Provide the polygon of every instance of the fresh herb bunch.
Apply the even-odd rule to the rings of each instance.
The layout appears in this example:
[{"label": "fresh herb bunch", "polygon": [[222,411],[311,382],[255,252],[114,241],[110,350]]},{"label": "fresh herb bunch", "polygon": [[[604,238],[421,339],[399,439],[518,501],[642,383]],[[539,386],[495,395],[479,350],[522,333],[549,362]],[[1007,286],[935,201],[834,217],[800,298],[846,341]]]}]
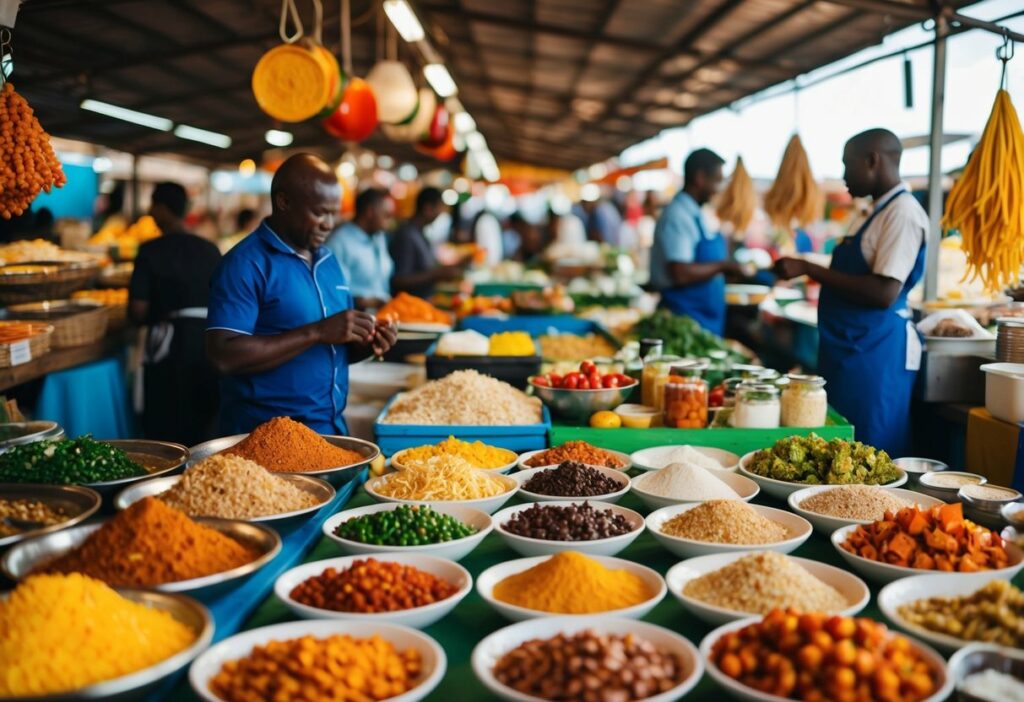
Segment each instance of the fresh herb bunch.
[{"label": "fresh herb bunch", "polygon": [[88,484],[141,476],[147,473],[144,467],[131,460],[124,451],[109,444],[93,440],[89,434],[75,439],[45,440],[17,446],[0,455],[0,482],[24,483],[71,484]]},{"label": "fresh herb bunch", "polygon": [[685,315],[675,315],[667,310],[658,310],[652,315],[641,320],[634,329],[634,335],[638,338],[655,338],[664,340],[663,353],[683,357],[709,357],[712,351],[725,351],[728,355],[728,359],[738,362],[747,362],[751,360],[727,346],[724,340],[716,335],[701,328],[697,322]]}]

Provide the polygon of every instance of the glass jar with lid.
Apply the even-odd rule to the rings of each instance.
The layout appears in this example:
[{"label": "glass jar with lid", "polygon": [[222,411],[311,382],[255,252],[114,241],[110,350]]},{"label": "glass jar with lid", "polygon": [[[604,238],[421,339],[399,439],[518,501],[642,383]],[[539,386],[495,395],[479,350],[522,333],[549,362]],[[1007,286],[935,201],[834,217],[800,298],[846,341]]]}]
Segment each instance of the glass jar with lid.
[{"label": "glass jar with lid", "polygon": [[641,380],[641,401],[643,405],[658,409],[662,408],[664,386],[673,365],[683,361],[682,357],[669,355],[665,356],[649,356],[645,360]]},{"label": "glass jar with lid", "polygon": [[781,426],[792,427],[820,427],[825,425],[828,407],[827,395],[824,378],[814,375],[788,374],[786,378],[781,399]]},{"label": "glass jar with lid", "polygon": [[735,403],[736,395],[739,386],[748,381],[741,377],[730,377],[723,381],[724,394],[723,395],[723,407],[734,407]]},{"label": "glass jar with lid", "polygon": [[705,428],[708,422],[708,383],[701,377],[707,366],[707,362],[691,361],[678,364],[672,367],[664,387],[663,412],[665,427],[686,428]]},{"label": "glass jar with lid", "polygon": [[779,390],[773,383],[747,382],[738,386],[736,399],[732,417],[733,425],[738,428],[778,428],[780,424],[780,415],[781,411]]}]

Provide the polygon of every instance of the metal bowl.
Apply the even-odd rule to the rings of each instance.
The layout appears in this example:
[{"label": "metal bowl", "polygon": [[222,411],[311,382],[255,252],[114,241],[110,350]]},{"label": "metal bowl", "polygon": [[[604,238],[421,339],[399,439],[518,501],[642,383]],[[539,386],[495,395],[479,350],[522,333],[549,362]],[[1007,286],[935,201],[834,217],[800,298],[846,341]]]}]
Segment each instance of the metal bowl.
[{"label": "metal bowl", "polygon": [[109,503],[118,492],[131,485],[151,478],[171,474],[183,470],[189,459],[189,449],[177,443],[149,440],[103,440],[102,442],[125,451],[131,459],[143,467],[148,472],[143,475],[102,482],[85,484],[95,490]]},{"label": "metal bowl", "polygon": [[987,643],[972,643],[966,645],[951,656],[948,665],[948,672],[955,684],[960,702],[987,702],[985,700],[965,692],[960,689],[962,683],[967,676],[988,669],[993,669],[1011,675],[1024,682],[1024,655],[1019,651]]},{"label": "metal bowl", "polygon": [[118,593],[124,598],[157,610],[164,611],[196,633],[196,639],[191,646],[153,665],[126,675],[67,692],[38,696],[0,697],[0,702],[47,702],[102,699],[108,701],[124,702],[144,699],[164,680],[187,665],[211,644],[214,631],[213,621],[208,609],[193,599],[182,595],[161,593],[143,590],[117,588]]},{"label": "metal bowl", "polygon": [[529,383],[537,397],[557,416],[570,421],[585,421],[595,412],[614,409],[625,402],[639,384],[635,382],[630,386],[619,388],[605,388],[593,390],[577,390],[537,386],[531,379]]},{"label": "metal bowl", "polygon": [[0,483],[0,495],[9,500],[28,499],[44,503],[48,506],[61,509],[66,514],[70,515],[67,520],[54,525],[37,528],[0,538],[0,551],[22,541],[72,527],[82,522],[94,514],[99,508],[102,501],[100,495],[94,490],[80,486],[19,483]]},{"label": "metal bowl", "polygon": [[[335,497],[336,493],[334,487],[322,479],[292,474],[275,474],[275,476],[312,495],[319,501],[312,507],[286,512],[256,517],[244,520],[251,523],[271,523],[277,528],[289,526],[298,521],[305,521],[305,517],[321,509]],[[171,488],[181,480],[183,476],[168,476],[138,483],[120,492],[114,500],[114,508],[120,511],[147,496],[158,496]]]},{"label": "metal bowl", "polygon": [[[152,589],[162,592],[185,593],[201,599],[208,599],[239,586],[242,580],[253,574],[273,559],[281,551],[281,539],[276,531],[266,526],[242,521],[210,518],[198,518],[194,520],[257,550],[261,555],[251,562],[230,570],[202,577],[156,585]],[[88,536],[101,527],[103,523],[94,523],[63,530],[25,541],[11,548],[4,556],[1,565],[4,574],[12,580],[19,581],[50,561],[82,544]]]},{"label": "metal bowl", "polygon": [[0,423],[0,450],[5,450],[14,446],[32,443],[36,441],[61,439],[65,437],[65,432],[56,422],[48,421],[33,421],[31,422],[16,422]]},{"label": "metal bowl", "polygon": [[[362,460],[350,465],[319,470],[302,472],[301,475],[321,478],[338,488],[347,483],[360,472],[362,468],[370,463],[380,455],[380,449],[376,444],[352,437],[329,435],[320,435],[329,443],[338,447],[354,451],[363,456]],[[189,466],[203,459],[222,452],[242,441],[249,434],[239,434],[209,441],[190,448],[191,460]],[[282,476],[287,473],[277,473]]]},{"label": "metal bowl", "polygon": [[946,463],[933,459],[918,457],[904,457],[895,459],[894,458],[893,463],[904,470],[907,474],[911,485],[917,485],[921,475],[926,473],[946,471],[949,467]]}]

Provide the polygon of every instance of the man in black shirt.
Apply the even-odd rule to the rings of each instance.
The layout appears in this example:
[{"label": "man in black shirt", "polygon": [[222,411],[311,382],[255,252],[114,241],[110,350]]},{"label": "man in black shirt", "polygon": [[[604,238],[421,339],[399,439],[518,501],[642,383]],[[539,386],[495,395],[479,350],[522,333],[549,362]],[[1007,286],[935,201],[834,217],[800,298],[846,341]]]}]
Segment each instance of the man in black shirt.
[{"label": "man in black shirt", "polygon": [[134,322],[148,327],[145,353],[143,431],[146,438],[175,441],[190,446],[211,438],[218,405],[218,379],[206,356],[204,342],[210,279],[222,256],[216,245],[184,230],[184,218],[188,208],[187,191],[178,183],[162,182],[153,191],[150,212],[163,235],[140,246],[130,285],[129,315]]},{"label": "man in black shirt", "polygon": [[457,280],[462,276],[462,267],[439,265],[434,255],[432,247],[423,230],[436,220],[444,210],[441,191],[433,187],[425,187],[417,194],[415,215],[400,226],[393,235],[389,249],[394,263],[394,269],[391,288],[393,293],[404,292],[427,299],[433,294],[435,285],[439,282]]}]

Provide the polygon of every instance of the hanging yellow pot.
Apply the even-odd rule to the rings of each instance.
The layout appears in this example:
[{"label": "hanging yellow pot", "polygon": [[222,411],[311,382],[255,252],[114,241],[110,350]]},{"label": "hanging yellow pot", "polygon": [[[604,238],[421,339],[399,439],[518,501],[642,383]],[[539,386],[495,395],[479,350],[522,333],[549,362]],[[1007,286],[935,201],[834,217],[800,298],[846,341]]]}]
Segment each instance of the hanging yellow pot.
[{"label": "hanging yellow pot", "polygon": [[336,63],[327,51],[316,45],[284,44],[273,48],[264,54],[255,67],[252,77],[252,90],[258,105],[267,115],[284,122],[299,122],[312,118],[326,109],[338,91],[340,76]]}]

